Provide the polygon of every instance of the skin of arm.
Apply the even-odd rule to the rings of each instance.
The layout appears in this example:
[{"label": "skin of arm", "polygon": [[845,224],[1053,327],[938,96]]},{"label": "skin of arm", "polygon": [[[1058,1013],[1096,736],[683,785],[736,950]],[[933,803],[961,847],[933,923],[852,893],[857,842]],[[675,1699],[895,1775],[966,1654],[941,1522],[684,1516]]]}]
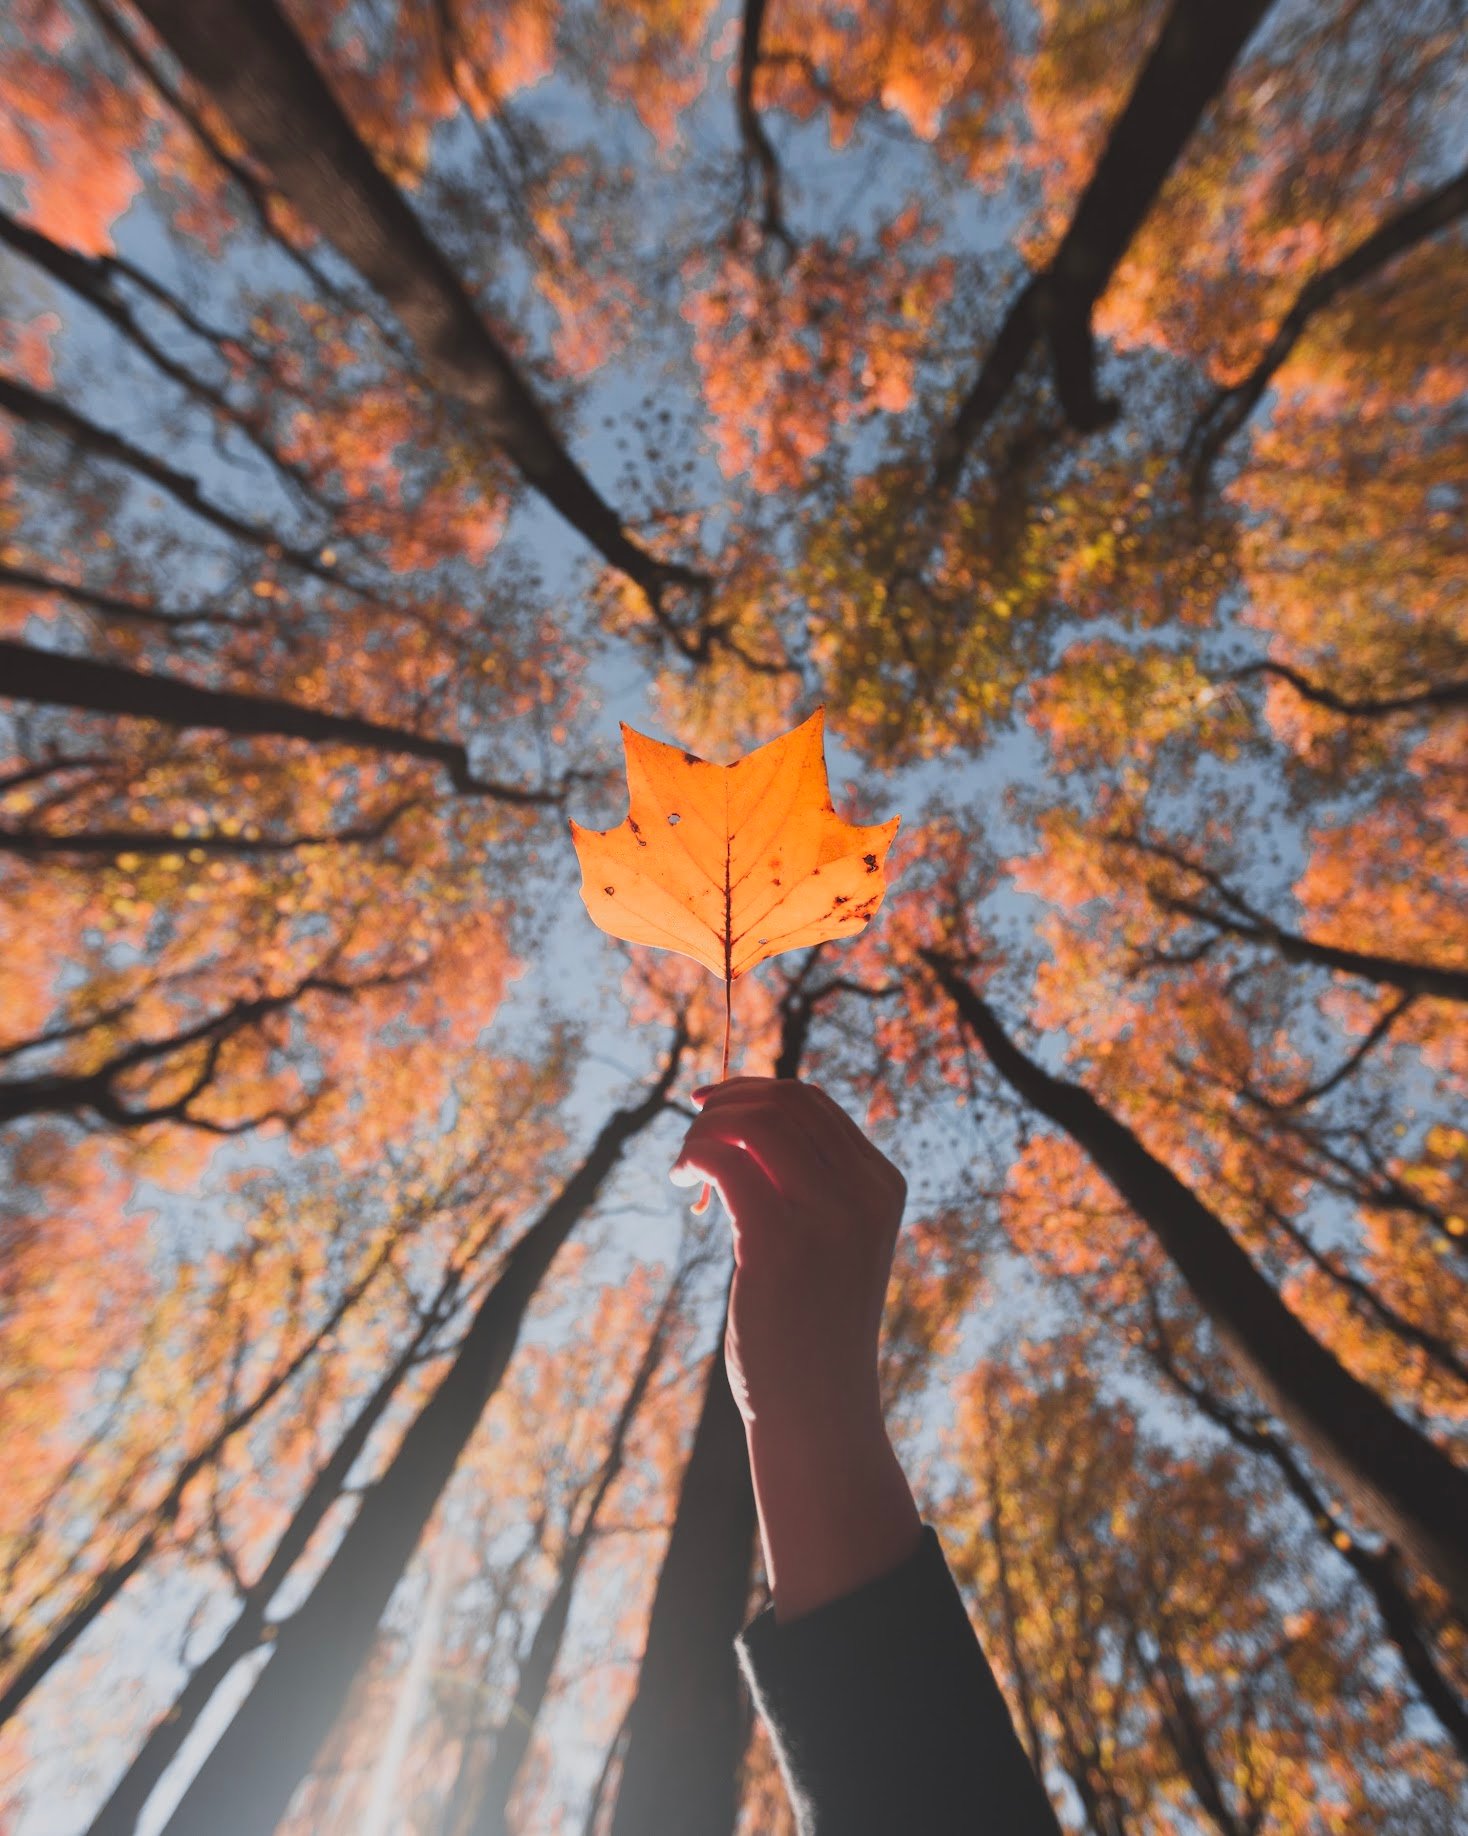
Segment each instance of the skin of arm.
[{"label": "skin of arm", "polygon": [[922,1535],[919,1513],[886,1431],[878,1383],[878,1335],[907,1185],[902,1175],[829,1096],[812,1083],[741,1076],[693,1093],[700,1108],[669,1176],[679,1185],[714,1184],[731,1219],[736,1264],[725,1338],[726,1368],[745,1426],[766,1567],[777,1621],[787,1623],[889,1573],[912,1555]]}]

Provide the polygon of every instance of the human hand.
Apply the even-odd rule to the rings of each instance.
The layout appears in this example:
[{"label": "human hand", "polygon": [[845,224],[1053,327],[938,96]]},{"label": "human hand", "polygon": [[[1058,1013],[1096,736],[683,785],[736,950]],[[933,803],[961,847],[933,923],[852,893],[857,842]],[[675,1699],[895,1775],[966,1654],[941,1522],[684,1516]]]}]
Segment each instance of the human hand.
[{"label": "human hand", "polygon": [[812,1083],[742,1076],[694,1093],[703,1109],[691,1126],[670,1176],[678,1185],[715,1184],[732,1221],[736,1265],[725,1338],[726,1367],[746,1430],[777,1616],[787,1620],[893,1568],[914,1547],[921,1525],[883,1424],[878,1379],[879,1326],[906,1192],[906,1180],[836,1103]]},{"label": "human hand", "polygon": [[718,1188],[732,1222],[736,1267],[725,1349],[731,1383],[746,1423],[767,1422],[819,1434],[881,1417],[877,1389],[877,1349],[883,1305],[906,1192],[905,1179],[837,1104],[815,1085],[788,1079],[738,1077],[694,1093],[701,1106],[670,1175],[675,1184],[692,1185],[706,1179]]}]

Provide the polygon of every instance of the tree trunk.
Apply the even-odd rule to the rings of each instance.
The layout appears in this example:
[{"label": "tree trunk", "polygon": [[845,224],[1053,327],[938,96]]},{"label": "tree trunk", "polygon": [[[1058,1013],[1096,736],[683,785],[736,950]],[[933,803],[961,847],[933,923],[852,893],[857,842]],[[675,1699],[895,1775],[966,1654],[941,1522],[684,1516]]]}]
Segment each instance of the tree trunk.
[{"label": "tree trunk", "polygon": [[370,1652],[383,1612],[515,1348],[530,1302],[568,1235],[595,1202],[627,1144],[663,1110],[687,1041],[680,1025],[660,1074],[637,1106],[613,1112],[580,1166],[507,1255],[502,1272],[479,1308],[450,1369],[406,1432],[390,1464],[370,1491],[304,1606],[281,1627],[272,1658],[184,1795],[165,1828],[169,1836],[271,1836],[340,1714],[356,1674]]},{"label": "tree trunk", "polygon": [[1468,1474],[1347,1371],[1292,1313],[1220,1219],[1119,1121],[1080,1087],[1050,1075],[1011,1040],[988,1005],[944,957],[925,950],[924,959],[1005,1082],[1079,1144],[1161,1246],[1215,1328],[1221,1346],[1238,1372],[1305,1447],[1353,1511],[1438,1582],[1468,1621]]},{"label": "tree trunk", "polygon": [[1331,1550],[1351,1568],[1374,1603],[1387,1636],[1426,1706],[1461,1755],[1468,1762],[1468,1707],[1438,1661],[1416,1604],[1399,1571],[1399,1561],[1393,1547],[1369,1548],[1345,1531],[1343,1544],[1334,1539],[1344,1528],[1290,1447],[1270,1427],[1250,1423],[1203,1382],[1186,1375],[1178,1365],[1158,1314],[1154,1312],[1152,1336],[1144,1349],[1158,1372],[1240,1447],[1271,1462],[1285,1485]]},{"label": "tree trunk", "polygon": [[[266,1639],[266,1610],[331,1508],[341,1496],[355,1464],[442,1317],[437,1303],[359,1410],[326,1462],[318,1469],[259,1576],[243,1598],[240,1613],[210,1654],[194,1669],[174,1703],[149,1734],[142,1747],[89,1826],[85,1836],[131,1836],[148,1799],[230,1671]],[[449,1299],[447,1282],[441,1300]]]},{"label": "tree trunk", "polygon": [[181,730],[209,730],[247,736],[266,736],[359,748],[433,762],[445,767],[457,790],[519,805],[554,804],[562,794],[479,779],[472,774],[464,746],[356,716],[337,714],[274,697],[197,686],[169,675],[38,648],[16,640],[0,640],[0,698],[143,719]]},{"label": "tree trunk", "polygon": [[637,546],[569,453],[448,259],[429,236],[402,194],[380,169],[276,0],[140,0],[138,9],[225,116],[282,197],[353,265],[393,309],[437,385],[507,454],[523,475],[606,560],[656,599],[661,583],[678,575]]},{"label": "tree trunk", "polygon": [[468,1824],[468,1836],[509,1836],[509,1807],[545,1701],[566,1630],[581,1569],[594,1543],[599,1515],[624,1466],[628,1437],[661,1362],[683,1282],[676,1277],[661,1307],[648,1342],[612,1430],[610,1441],[581,1522],[563,1552],[555,1587],[541,1617],[519,1673],[512,1707],[494,1736],[493,1755],[477,1810]]},{"label": "tree trunk", "polygon": [[755,1547],[756,1517],[743,1424],[725,1373],[721,1345],[710,1356],[699,1419],[680,1491],[677,1512],[652,1607],[635,1700],[628,1718],[626,1744],[610,1836],[729,1836],[736,1822],[742,1760],[749,1727],[733,1643],[747,1614]]},{"label": "tree trunk", "polygon": [[292,1357],[266,1380],[250,1400],[236,1408],[202,1447],[184,1461],[163,1497],[154,1508],[127,1554],[110,1562],[92,1578],[80,1599],[56,1620],[43,1645],[26,1657],[0,1695],[0,1726],[17,1714],[28,1698],[152,1556],[162,1538],[178,1518],[190,1486],[219,1459],[232,1441],[252,1425],[300,1372],[328,1336],[333,1333],[370,1288],[400,1241],[395,1234],[376,1251],[363,1274],[345,1290],[317,1327]]},{"label": "tree trunk", "polygon": [[[610,1836],[729,1836],[737,1820],[743,1760],[750,1723],[733,1643],[747,1615],[758,1524],[742,1419],[729,1386],[719,1342],[710,1358],[700,1414],[654,1599],[635,1698],[627,1720],[626,1742]],[[819,953],[818,945],[785,993],[777,1077],[797,1076],[814,1009],[804,982]]]},{"label": "tree trunk", "polygon": [[939,444],[933,483],[940,496],[952,493],[976,437],[999,408],[1042,336],[1050,346],[1056,389],[1068,421],[1078,431],[1092,431],[1113,419],[1117,407],[1096,395],[1091,313],[1210,103],[1220,93],[1239,54],[1272,0],[1175,0],[1050,264],[1030,280],[1009,310],[977,378]]}]

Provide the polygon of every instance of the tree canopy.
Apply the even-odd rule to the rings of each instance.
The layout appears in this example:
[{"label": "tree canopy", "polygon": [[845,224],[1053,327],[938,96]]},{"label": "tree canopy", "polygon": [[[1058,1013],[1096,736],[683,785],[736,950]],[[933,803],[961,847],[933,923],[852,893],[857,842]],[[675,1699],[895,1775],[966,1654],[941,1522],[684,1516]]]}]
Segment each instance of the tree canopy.
[{"label": "tree canopy", "polygon": [[1457,0],[855,0],[11,0],[0,35],[0,1826],[42,1832],[646,1836],[677,1807],[701,1836],[781,1836],[789,1815],[729,1644],[762,1595],[742,1435],[720,1362],[726,1235],[664,1184],[693,1089],[718,1074],[724,974],[592,930],[569,829],[615,831],[627,808],[618,720],[657,736],[670,773],[730,763],[825,710],[837,833],[880,836],[887,898],[864,930],[765,961],[733,985],[734,1068],[818,1079],[869,1127],[911,1182],[883,1349],[889,1409],[1026,1745],[1067,1829],[1090,1836],[1446,1836],[1468,1813],[1468,925],[1467,58]]}]

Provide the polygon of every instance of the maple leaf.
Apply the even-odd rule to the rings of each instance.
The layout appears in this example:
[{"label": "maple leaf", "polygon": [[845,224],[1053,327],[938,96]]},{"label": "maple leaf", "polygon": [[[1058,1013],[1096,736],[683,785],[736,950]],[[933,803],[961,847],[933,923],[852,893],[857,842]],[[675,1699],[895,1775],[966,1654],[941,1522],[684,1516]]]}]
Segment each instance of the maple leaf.
[{"label": "maple leaf", "polygon": [[773,954],[859,933],[881,904],[886,890],[884,864],[901,819],[874,825],[848,824],[832,807],[823,751],[823,711],[819,709],[798,727],[728,765],[715,764],[622,726],[631,809],[622,825],[604,832],[570,824],[583,874],[582,897],[594,922],[612,936],[689,955],[722,979],[727,990],[747,971]]}]

